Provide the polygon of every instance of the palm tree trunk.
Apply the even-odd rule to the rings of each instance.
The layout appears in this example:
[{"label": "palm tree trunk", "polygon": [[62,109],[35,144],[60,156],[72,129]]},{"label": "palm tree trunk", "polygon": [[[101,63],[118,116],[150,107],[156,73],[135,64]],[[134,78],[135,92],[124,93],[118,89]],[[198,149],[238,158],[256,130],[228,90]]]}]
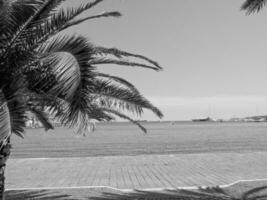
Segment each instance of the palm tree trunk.
[{"label": "palm tree trunk", "polygon": [[10,150],[11,146],[10,143],[10,139],[8,139],[8,141],[6,145],[2,147],[2,149],[0,151],[0,200],[5,200],[5,194],[4,196],[5,186],[5,173],[4,175],[5,170],[6,162],[10,154]]},{"label": "palm tree trunk", "polygon": [[5,200],[5,194],[4,196],[5,186],[5,178],[4,174],[5,168],[6,167],[2,166],[0,168],[0,198],[1,200]]}]

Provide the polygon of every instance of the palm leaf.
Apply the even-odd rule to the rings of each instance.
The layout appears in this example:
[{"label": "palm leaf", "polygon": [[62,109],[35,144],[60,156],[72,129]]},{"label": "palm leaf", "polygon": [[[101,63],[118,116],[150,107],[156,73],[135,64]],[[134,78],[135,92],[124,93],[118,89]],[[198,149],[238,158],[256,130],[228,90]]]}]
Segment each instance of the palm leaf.
[{"label": "palm leaf", "polygon": [[[37,82],[35,83],[40,84],[41,88],[40,89],[44,91],[46,91],[57,96],[64,96],[67,98],[71,98],[72,96],[75,92],[79,85],[81,74],[80,76],[79,66],[77,62],[73,56],[67,53],[65,53],[59,52],[61,53],[56,53],[52,54],[44,59],[45,65],[49,66],[49,70],[51,71],[51,75],[50,77],[46,76],[45,79],[49,79],[50,81],[46,83],[45,84],[43,79],[41,79]],[[54,83],[53,81],[54,78]]]},{"label": "palm leaf", "polygon": [[124,66],[139,67],[150,69],[152,69],[156,71],[160,70],[156,67],[140,63],[128,61],[129,60],[118,60],[106,58],[94,58],[96,59],[92,59],[89,63],[89,64],[94,65],[99,65],[108,64],[108,65],[112,64]]},{"label": "palm leaf", "polygon": [[[92,116],[82,113],[80,113],[79,117],[79,121],[75,124],[70,127],[74,127],[76,135],[77,134],[83,135],[85,136],[87,132],[89,132],[91,131],[91,127],[92,125],[91,120],[97,120]],[[110,120],[114,120],[115,118],[108,114],[103,112],[100,108],[97,112],[98,112],[98,116],[100,112],[102,116],[105,116],[105,120],[110,121]],[[102,119],[101,121],[103,121]]]},{"label": "palm leaf", "polygon": [[4,95],[1,90],[0,93],[0,141],[1,147],[6,144],[7,140],[11,135],[11,126],[10,115],[6,100],[5,100]]},{"label": "palm leaf", "polygon": [[50,68],[53,72],[57,78],[58,84],[54,85],[53,89],[49,92],[56,92],[56,95],[60,94],[66,96],[66,98],[74,98],[76,92],[77,94],[79,90],[78,88],[82,88],[81,85],[85,85],[82,87],[87,87],[87,85],[90,85],[90,79],[92,76],[92,71],[94,68],[89,65],[88,62],[90,59],[93,50],[91,45],[87,41],[84,37],[78,36],[80,37],[72,36],[73,37],[65,36],[58,36],[53,38],[48,44],[41,46],[39,50],[44,54],[49,54],[42,60],[51,62]]},{"label": "palm leaf", "polygon": [[26,43],[30,41],[35,37],[33,36],[38,36],[38,34],[40,34],[41,29],[38,28],[42,27],[46,22],[49,22],[52,16],[56,14],[57,10],[55,9],[62,4],[62,3],[67,0],[51,0],[53,1],[48,1],[45,7],[45,9],[42,9],[39,13],[28,25],[25,30],[21,32],[20,36],[18,38],[23,45],[24,40],[28,40],[24,45],[29,45]]},{"label": "palm leaf", "polygon": [[[64,126],[73,127],[77,127],[82,126],[86,127],[86,124],[88,124],[88,119],[94,119],[98,121],[109,121],[114,118],[105,113],[96,105],[91,103],[94,101],[88,95],[82,96],[82,100],[80,104],[78,100],[77,102],[71,102],[56,96],[40,92],[40,93],[36,94],[34,93],[30,100],[36,105],[46,107],[46,111],[52,116],[56,119],[60,121]],[[85,125],[82,124],[85,123]]]},{"label": "palm leaf", "polygon": [[10,41],[12,37],[14,37],[15,32],[18,30],[18,27],[22,26],[29,18],[31,16],[36,12],[38,6],[40,6],[40,1],[29,0],[19,1],[12,0],[8,1],[4,0],[3,3],[0,14],[0,30],[5,30],[0,32],[0,42],[6,46]]},{"label": "palm leaf", "polygon": [[46,8],[41,11],[43,12],[40,12],[39,16],[34,19],[33,23],[37,23],[35,22],[40,20],[43,21],[49,19],[49,17],[50,17],[57,11],[56,8],[60,6],[64,1],[67,1],[65,0],[52,0],[54,1],[49,1],[46,6]]},{"label": "palm leaf", "polygon": [[36,107],[31,107],[30,110],[37,118],[42,124],[44,126],[45,130],[54,129],[53,125],[50,122],[48,118],[48,117],[47,113],[46,113],[40,109],[39,109]]},{"label": "palm leaf", "polygon": [[77,134],[83,134],[85,130],[86,133],[89,127],[91,126],[90,121],[91,120],[93,119],[99,121],[109,121],[114,119],[115,118],[106,113],[101,109],[98,106],[90,104],[71,104],[65,101],[62,104],[61,110],[55,109],[54,108],[52,114],[65,126],[71,127],[76,129]]},{"label": "palm leaf", "polygon": [[107,55],[112,55],[118,58],[127,57],[137,58],[148,62],[149,63],[153,65],[158,69],[156,70],[161,70],[162,68],[157,62],[146,57],[142,55],[130,53],[130,52],[123,51],[115,48],[97,47],[93,48],[95,49],[96,54],[104,55],[109,54]]},{"label": "palm leaf", "polygon": [[[0,102],[0,122],[1,126],[0,131],[0,139],[1,145],[4,145],[7,141],[7,140],[11,135],[11,133],[15,133],[17,135],[21,137],[23,137],[24,130],[25,126],[25,123],[27,119],[26,112],[26,106],[23,100],[23,95],[20,94],[20,90],[16,90],[19,88],[12,88],[8,87],[10,88],[3,88],[0,92],[1,97]],[[16,84],[12,84],[13,87]]]},{"label": "palm leaf", "polygon": [[97,15],[89,16],[90,17],[85,17],[81,19],[73,20],[67,23],[64,27],[65,28],[60,29],[60,31],[64,30],[72,26],[77,25],[83,22],[93,19],[105,17],[119,17],[122,15],[118,12],[115,11],[111,12],[104,12]]},{"label": "palm leaf", "polygon": [[266,4],[266,0],[246,0],[241,7],[242,10],[246,10],[247,14],[250,14],[255,12],[259,12],[265,5]]},{"label": "palm leaf", "polygon": [[26,83],[24,79],[22,78],[17,77],[15,78],[14,76],[14,80],[11,80],[12,82],[3,87],[2,91],[7,104],[8,109],[10,118],[11,130],[11,132],[21,137],[23,137],[24,131],[25,126],[26,128],[26,122],[28,118],[26,113],[28,110],[27,101],[28,99],[27,94]]},{"label": "palm leaf", "polygon": [[107,108],[101,108],[101,110],[105,111],[105,112],[113,114],[123,119],[125,119],[131,122],[136,125],[145,133],[147,133],[147,132],[146,128],[142,126],[139,122],[136,121],[124,114],[118,111]]},{"label": "palm leaf", "polygon": [[[108,97],[107,102],[110,102],[112,99],[116,101],[115,102],[113,101],[112,105],[108,104],[110,106],[115,105],[116,107],[116,104],[121,105],[125,104],[128,105],[128,109],[132,107],[129,107],[134,104],[134,109],[130,111],[137,111],[138,114],[141,114],[142,110],[141,108],[145,108],[150,110],[159,117],[163,117],[163,115],[159,109],[154,106],[138,92],[138,93],[131,91],[128,90],[121,87],[116,86],[107,81],[97,80],[94,83],[94,87],[92,93],[91,91],[91,96],[92,94],[99,95],[100,100],[104,98],[102,97]],[[102,102],[106,104],[106,101]],[[123,104],[120,104],[120,102],[123,103]],[[124,106],[124,108],[127,108],[127,107]]]},{"label": "palm leaf", "polygon": [[53,0],[47,0],[46,2],[40,3],[38,4],[39,1],[29,1],[33,4],[34,4],[38,5],[36,11],[32,13],[32,15],[28,17],[27,21],[21,25],[13,36],[11,40],[8,44],[5,51],[5,54],[7,54],[7,53],[10,49],[16,42],[16,41],[27,27],[31,24],[33,20],[39,16]]},{"label": "palm leaf", "polygon": [[94,75],[91,70],[95,69],[90,65],[88,63],[91,57],[93,49],[91,45],[87,42],[85,38],[81,37],[63,37],[59,36],[52,39],[50,43],[45,46],[40,47],[40,51],[44,54],[49,53],[57,56],[58,59],[58,54],[67,52],[75,58],[74,62],[68,62],[71,60],[63,60],[59,58],[61,61],[59,65],[51,65],[51,68],[55,68],[54,73],[57,78],[57,80],[55,84],[49,93],[57,96],[65,100],[68,106],[64,107],[65,111],[60,113],[62,122],[66,125],[74,126],[82,121],[82,122],[86,123],[87,118],[99,120],[109,120],[112,118],[90,104],[91,100],[90,95]]},{"label": "palm leaf", "polygon": [[139,92],[135,86],[133,84],[126,80],[120,77],[115,76],[107,74],[101,73],[94,72],[96,73],[93,73],[97,76],[95,77],[106,78],[111,81],[114,81],[124,86],[132,91],[136,93],[140,93]]},{"label": "palm leaf", "polygon": [[38,24],[29,30],[26,34],[26,38],[28,43],[31,44],[31,49],[34,49],[51,37],[60,32],[64,30],[68,27],[71,27],[68,24],[78,16],[84,12],[90,9],[98,4],[104,0],[94,0],[94,1],[78,6],[80,7],[74,8],[67,8],[66,10],[62,9],[51,16],[49,20],[45,20],[42,24]]}]

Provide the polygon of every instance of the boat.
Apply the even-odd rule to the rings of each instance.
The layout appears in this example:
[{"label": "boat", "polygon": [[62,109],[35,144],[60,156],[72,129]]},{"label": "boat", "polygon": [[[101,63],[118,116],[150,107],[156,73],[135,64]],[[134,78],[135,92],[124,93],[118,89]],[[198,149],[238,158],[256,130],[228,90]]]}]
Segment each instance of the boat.
[{"label": "boat", "polygon": [[209,117],[205,118],[197,119],[192,119],[193,122],[209,122],[214,121]]}]

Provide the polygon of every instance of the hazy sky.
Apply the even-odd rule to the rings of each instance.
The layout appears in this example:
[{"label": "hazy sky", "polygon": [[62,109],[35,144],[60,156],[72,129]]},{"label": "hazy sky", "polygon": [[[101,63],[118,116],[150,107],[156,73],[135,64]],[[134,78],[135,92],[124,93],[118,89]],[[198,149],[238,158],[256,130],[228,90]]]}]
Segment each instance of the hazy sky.
[{"label": "hazy sky", "polygon": [[[226,118],[259,114],[267,114],[267,7],[258,14],[247,16],[239,9],[244,0],[111,0],[107,0],[86,14],[93,14],[105,11],[119,11],[124,15],[117,19],[110,18],[94,20],[87,22],[75,27],[72,31],[84,34],[90,38],[93,43],[108,47],[115,47],[132,52],[143,54],[157,61],[164,67],[164,71],[158,72],[137,68],[106,66],[99,67],[102,71],[122,76],[136,85],[144,95],[161,108],[165,115],[165,120],[179,120],[210,116],[216,118]],[[149,112],[143,116],[147,119],[157,119]],[[77,0],[71,0],[68,5],[76,5]]]}]

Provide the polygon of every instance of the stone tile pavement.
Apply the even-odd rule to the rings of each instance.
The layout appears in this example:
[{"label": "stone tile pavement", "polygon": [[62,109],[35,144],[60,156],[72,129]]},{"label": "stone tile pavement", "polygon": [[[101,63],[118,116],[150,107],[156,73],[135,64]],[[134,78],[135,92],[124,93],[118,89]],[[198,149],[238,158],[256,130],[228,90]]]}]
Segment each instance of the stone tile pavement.
[{"label": "stone tile pavement", "polygon": [[160,155],[119,156],[101,157],[60,158],[14,159],[10,159],[7,164],[6,175],[6,189],[29,188],[50,188],[73,187],[96,186],[105,186],[123,189],[171,188],[193,186],[211,186],[229,184],[239,180],[262,179],[267,179],[267,152],[250,152],[246,153],[214,153],[192,154]]}]

